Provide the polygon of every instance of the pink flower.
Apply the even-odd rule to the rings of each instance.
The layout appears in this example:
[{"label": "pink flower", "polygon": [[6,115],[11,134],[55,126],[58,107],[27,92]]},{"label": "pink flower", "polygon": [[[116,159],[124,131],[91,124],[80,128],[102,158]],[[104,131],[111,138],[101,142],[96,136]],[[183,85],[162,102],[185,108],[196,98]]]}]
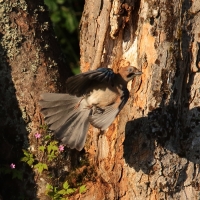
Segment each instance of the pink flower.
[{"label": "pink flower", "polygon": [[37,139],[41,137],[41,136],[42,135],[37,132],[35,135],[36,140]]},{"label": "pink flower", "polygon": [[60,153],[61,152],[64,151],[64,145],[60,145],[59,148]]},{"label": "pink flower", "polygon": [[11,163],[10,168],[13,169],[15,168],[15,164]]}]

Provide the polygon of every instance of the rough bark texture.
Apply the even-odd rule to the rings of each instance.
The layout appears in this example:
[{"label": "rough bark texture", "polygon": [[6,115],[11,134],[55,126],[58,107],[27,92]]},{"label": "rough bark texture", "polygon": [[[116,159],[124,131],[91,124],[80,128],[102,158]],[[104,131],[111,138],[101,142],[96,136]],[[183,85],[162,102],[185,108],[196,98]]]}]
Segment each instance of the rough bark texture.
[{"label": "rough bark texture", "polygon": [[[60,49],[54,36],[51,24],[49,20],[48,13],[45,6],[40,0],[33,1],[19,0],[6,0],[0,2],[0,79],[0,133],[0,150],[1,164],[8,164],[14,162],[18,170],[20,167],[20,160],[22,156],[22,149],[29,148],[32,153],[36,152],[36,147],[33,142],[34,138],[34,134],[38,131],[38,126],[41,124],[42,118],[39,113],[38,103],[39,93],[46,92],[64,91],[64,81],[67,75],[66,69],[61,58]],[[21,185],[15,178],[11,183],[6,176],[1,179],[1,189],[0,194],[8,199],[10,198],[10,192],[19,195],[19,189],[26,199],[35,199],[38,194],[38,199],[42,199],[42,193],[46,187],[44,178],[38,176],[34,183],[32,170],[30,168],[30,173],[26,174],[23,181],[24,185]],[[18,198],[14,195],[13,199]]]},{"label": "rough bark texture", "polygon": [[200,199],[200,177],[199,170],[200,158],[199,154],[200,150],[200,78],[200,53],[199,49],[200,39],[200,2],[196,0],[171,1],[167,0],[156,1],[150,0],[128,0],[122,1],[118,0],[108,1],[86,0],[81,23],[81,39],[80,43],[82,71],[99,67],[110,67],[117,71],[119,67],[130,63],[143,71],[143,75],[135,80],[129,86],[131,97],[120,115],[105,133],[98,136],[98,129],[91,128],[85,149],[89,154],[90,161],[94,166],[98,175],[95,182],[87,183],[88,191],[79,199],[142,199]]}]

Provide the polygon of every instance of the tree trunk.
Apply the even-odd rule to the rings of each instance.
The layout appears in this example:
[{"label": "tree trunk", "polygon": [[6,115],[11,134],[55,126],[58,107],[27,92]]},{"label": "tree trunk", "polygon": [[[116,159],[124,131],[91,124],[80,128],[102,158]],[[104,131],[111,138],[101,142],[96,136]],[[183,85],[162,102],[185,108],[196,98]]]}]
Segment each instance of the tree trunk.
[{"label": "tree trunk", "polygon": [[20,170],[24,172],[23,180],[21,181],[8,175],[4,175],[1,171],[0,176],[0,195],[5,199],[16,199],[20,196],[25,199],[35,199],[38,194],[40,200],[46,188],[44,176],[35,178],[31,168],[30,167],[28,172],[20,161],[23,155],[21,150],[29,148],[34,154],[37,150],[34,134],[38,131],[39,125],[41,124],[42,118],[39,113],[38,104],[39,94],[43,92],[49,92],[64,91],[64,82],[70,70],[66,68],[61,58],[60,49],[54,36],[52,26],[50,22],[46,7],[38,0],[33,1],[21,0],[19,1],[11,0],[0,1],[0,36],[1,40],[0,47],[0,53],[1,57],[0,66],[0,116],[1,120],[0,125],[0,150],[1,170],[12,163],[14,163],[16,170]]},{"label": "tree trunk", "polygon": [[129,86],[131,97],[123,110],[107,131],[100,135],[97,129],[91,127],[85,148],[89,155],[90,162],[94,165],[97,174],[96,181],[87,183],[87,192],[79,199],[142,199],[199,199],[200,189],[199,174],[200,154],[200,108],[200,76],[199,72],[200,64],[200,53],[199,49],[200,37],[200,2],[196,0],[171,1],[167,0],[156,1],[132,0],[122,1],[118,0],[108,1],[86,0],[81,23],[80,45],[81,51],[81,61],[82,71],[104,67],[109,67],[116,71],[121,67],[129,64],[135,66],[143,72],[142,76],[135,79]]}]

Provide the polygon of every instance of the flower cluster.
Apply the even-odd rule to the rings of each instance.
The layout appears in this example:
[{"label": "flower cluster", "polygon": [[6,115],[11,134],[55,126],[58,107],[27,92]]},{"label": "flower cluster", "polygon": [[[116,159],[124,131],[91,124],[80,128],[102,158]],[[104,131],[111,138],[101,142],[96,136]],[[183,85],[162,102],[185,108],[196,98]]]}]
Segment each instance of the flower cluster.
[{"label": "flower cluster", "polygon": [[35,138],[38,139],[41,137],[41,134],[37,132],[36,134],[35,132]]},{"label": "flower cluster", "polygon": [[59,145],[59,150],[60,152],[64,151],[64,145]]},{"label": "flower cluster", "polygon": [[11,163],[10,168],[13,169],[15,168],[15,164],[13,163]]}]

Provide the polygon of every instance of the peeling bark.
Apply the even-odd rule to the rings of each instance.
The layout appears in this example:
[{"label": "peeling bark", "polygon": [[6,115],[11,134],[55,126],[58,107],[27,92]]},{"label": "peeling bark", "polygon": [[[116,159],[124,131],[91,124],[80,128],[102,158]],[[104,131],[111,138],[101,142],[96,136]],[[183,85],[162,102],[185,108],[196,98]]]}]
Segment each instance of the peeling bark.
[{"label": "peeling bark", "polygon": [[200,17],[199,13],[200,5],[199,1],[170,1],[166,0],[156,1],[125,1],[113,0],[111,4],[107,0],[94,2],[86,1],[81,24],[81,65],[83,71],[100,67],[109,67],[116,71],[122,66],[128,63],[137,67],[143,71],[143,75],[132,82],[129,86],[131,97],[120,115],[105,133],[100,135],[97,129],[91,128],[86,147],[91,163],[95,165],[98,176],[96,182],[88,184],[88,191],[79,199],[182,199],[198,199],[200,190],[199,183],[200,146],[199,131],[199,120],[200,112],[199,89],[200,85],[199,81],[200,55],[199,47],[200,37]]}]

